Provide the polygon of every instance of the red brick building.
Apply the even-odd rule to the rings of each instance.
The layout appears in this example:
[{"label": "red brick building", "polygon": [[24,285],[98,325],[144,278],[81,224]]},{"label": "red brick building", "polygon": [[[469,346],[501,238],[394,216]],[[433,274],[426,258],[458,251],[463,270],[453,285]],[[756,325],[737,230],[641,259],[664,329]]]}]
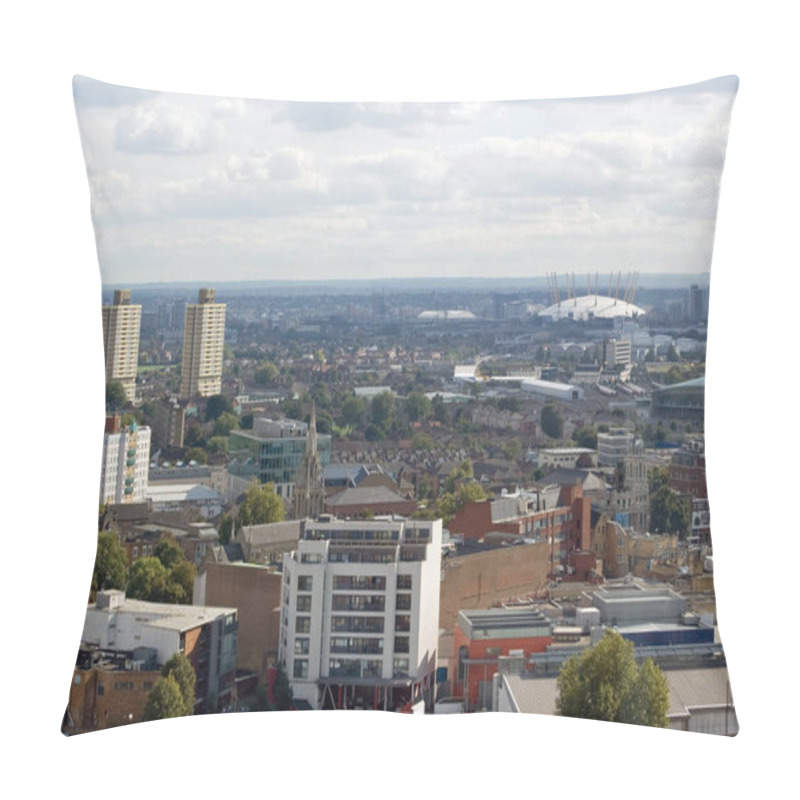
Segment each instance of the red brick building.
[{"label": "red brick building", "polygon": [[97,648],[81,647],[79,653],[70,688],[69,700],[62,727],[63,734],[72,735],[141,722],[150,692],[161,676],[161,672],[153,662],[152,654],[143,663],[139,652],[104,651]]},{"label": "red brick building", "polygon": [[492,678],[498,670],[498,660],[501,656],[518,655],[526,658],[532,653],[543,653],[552,642],[552,624],[538,609],[526,608],[502,608],[483,610],[462,610],[459,614],[454,633],[454,653],[453,696],[464,698],[464,711],[471,712],[491,707]]},{"label": "red brick building", "polygon": [[579,484],[534,492],[522,492],[483,501],[466,503],[453,518],[448,526],[449,532],[463,535],[466,539],[479,540],[493,533],[507,534],[535,541],[546,541],[551,543],[551,571],[556,572],[559,565],[565,573],[572,562],[575,553],[589,550],[591,531],[591,499],[583,496],[583,489]]}]

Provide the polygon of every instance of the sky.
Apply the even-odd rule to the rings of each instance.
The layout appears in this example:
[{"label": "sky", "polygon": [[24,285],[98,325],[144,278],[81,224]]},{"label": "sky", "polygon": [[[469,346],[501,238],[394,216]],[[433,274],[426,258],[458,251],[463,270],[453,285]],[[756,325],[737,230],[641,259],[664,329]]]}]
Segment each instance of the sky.
[{"label": "sky", "polygon": [[729,118],[738,83],[732,76],[648,94],[564,100],[438,103],[277,102],[146,91],[75,77],[73,89],[88,177],[102,281],[107,285],[181,281],[358,279],[407,277],[539,277],[551,272],[605,275],[617,271],[696,273],[709,270]]}]

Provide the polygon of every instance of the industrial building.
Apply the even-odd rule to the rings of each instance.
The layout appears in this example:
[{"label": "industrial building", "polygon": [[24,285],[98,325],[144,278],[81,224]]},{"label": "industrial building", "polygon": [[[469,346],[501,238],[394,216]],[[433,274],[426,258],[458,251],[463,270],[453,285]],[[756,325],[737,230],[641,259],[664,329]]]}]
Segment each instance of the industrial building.
[{"label": "industrial building", "polygon": [[705,377],[695,379],[657,389],[652,392],[651,405],[651,415],[655,418],[664,418],[690,421],[700,423],[704,422]]},{"label": "industrial building", "polygon": [[520,381],[520,387],[523,392],[543,397],[570,402],[584,399],[584,389],[579,386],[530,378],[526,378]]}]

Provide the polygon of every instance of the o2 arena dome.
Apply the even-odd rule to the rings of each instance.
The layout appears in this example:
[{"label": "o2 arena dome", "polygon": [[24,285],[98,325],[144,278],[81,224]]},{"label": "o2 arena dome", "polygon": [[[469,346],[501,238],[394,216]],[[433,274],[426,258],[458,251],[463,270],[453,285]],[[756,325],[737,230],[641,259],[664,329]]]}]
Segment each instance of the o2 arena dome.
[{"label": "o2 arena dome", "polygon": [[623,295],[620,296],[621,273],[617,276],[616,290],[613,285],[613,276],[607,294],[600,294],[596,276],[593,289],[590,278],[587,284],[587,293],[579,296],[576,292],[573,273],[571,290],[568,276],[565,298],[560,291],[555,273],[548,276],[552,304],[539,312],[539,317],[546,317],[555,321],[566,320],[585,321],[593,319],[611,319],[619,317],[635,318],[646,313],[644,309],[633,304],[638,280],[638,273],[628,275]]}]

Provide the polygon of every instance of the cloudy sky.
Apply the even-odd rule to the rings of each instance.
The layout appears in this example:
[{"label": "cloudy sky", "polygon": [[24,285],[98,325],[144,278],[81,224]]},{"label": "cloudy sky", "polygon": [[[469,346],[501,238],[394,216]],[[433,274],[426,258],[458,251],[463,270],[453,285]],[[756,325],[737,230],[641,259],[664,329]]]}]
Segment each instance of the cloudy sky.
[{"label": "cloudy sky", "polygon": [[535,277],[550,272],[697,272],[709,269],[720,174],[736,80],[726,77],[685,88],[632,96],[562,101],[479,103],[296,103],[215,98],[141,91],[75,78],[75,98],[91,191],[103,283],[131,285],[144,282],[397,277]]}]

